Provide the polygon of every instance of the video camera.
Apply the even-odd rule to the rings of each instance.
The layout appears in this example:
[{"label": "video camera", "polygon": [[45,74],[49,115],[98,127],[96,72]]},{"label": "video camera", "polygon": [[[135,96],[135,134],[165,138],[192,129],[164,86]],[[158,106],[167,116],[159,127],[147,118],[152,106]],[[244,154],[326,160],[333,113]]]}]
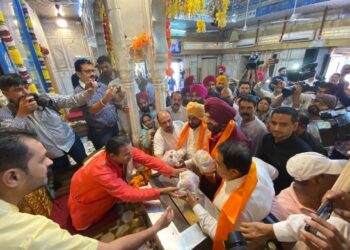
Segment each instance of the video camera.
[{"label": "video camera", "polygon": [[322,84],[324,83],[325,78],[322,76],[316,76],[316,81],[314,82],[314,86],[311,86],[306,83],[305,80],[315,76],[318,63],[314,62],[303,66],[299,72],[292,72],[288,73],[288,80],[292,82],[294,82],[284,88],[283,87],[282,94],[284,98],[291,96],[292,95],[293,95],[296,89],[296,85],[298,85],[302,86],[302,92],[316,92],[317,88]]},{"label": "video camera", "polygon": [[350,114],[347,110],[343,109],[344,110],[337,111],[323,112],[320,114],[322,121],[317,122],[317,127],[321,138],[322,144],[325,147],[332,146],[339,142],[350,140]]},{"label": "video camera", "polygon": [[247,250],[248,248],[247,243],[240,231],[233,231],[229,233],[226,241],[224,242],[226,250]]},{"label": "video camera", "polygon": [[250,56],[247,64],[246,67],[247,70],[256,70],[258,66],[264,63],[264,61],[260,61],[259,55],[256,51],[256,53],[251,54],[251,56]]}]

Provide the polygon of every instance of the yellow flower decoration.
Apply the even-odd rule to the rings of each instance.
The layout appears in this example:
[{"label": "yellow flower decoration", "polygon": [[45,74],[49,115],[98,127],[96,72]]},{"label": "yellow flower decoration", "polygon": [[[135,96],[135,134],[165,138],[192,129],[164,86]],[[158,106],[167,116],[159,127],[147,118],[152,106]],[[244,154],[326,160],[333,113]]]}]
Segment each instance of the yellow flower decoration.
[{"label": "yellow flower decoration", "polygon": [[226,19],[226,13],[222,12],[217,12],[216,15],[216,19],[218,23],[218,27],[220,28],[224,28],[225,27],[227,22]]},{"label": "yellow flower decoration", "polygon": [[206,29],[206,25],[204,21],[200,19],[197,21],[197,32],[200,33],[205,31]]},{"label": "yellow flower decoration", "polygon": [[2,12],[0,10],[0,23],[4,23],[4,17]]},{"label": "yellow flower decoration", "polygon": [[18,49],[16,48],[11,48],[13,49],[9,49],[8,51],[13,61],[16,65],[22,65],[24,64],[22,58]]}]

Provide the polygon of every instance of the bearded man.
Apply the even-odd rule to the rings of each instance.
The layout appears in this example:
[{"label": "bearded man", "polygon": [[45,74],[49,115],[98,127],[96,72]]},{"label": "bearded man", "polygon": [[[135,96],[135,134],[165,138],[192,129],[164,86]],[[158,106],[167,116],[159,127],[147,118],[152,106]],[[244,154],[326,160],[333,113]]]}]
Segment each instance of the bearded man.
[{"label": "bearded man", "polygon": [[[244,143],[250,147],[249,141],[245,135],[241,130],[235,123],[234,118],[236,115],[236,110],[224,101],[216,97],[212,97],[207,99],[204,106],[205,112],[205,119],[208,128],[210,132],[207,139],[205,148],[210,154],[214,160],[219,146],[219,145],[226,141],[230,140],[235,141],[240,141]],[[221,178],[215,173],[210,176],[201,176],[200,188],[207,197],[212,200],[221,182]]]}]

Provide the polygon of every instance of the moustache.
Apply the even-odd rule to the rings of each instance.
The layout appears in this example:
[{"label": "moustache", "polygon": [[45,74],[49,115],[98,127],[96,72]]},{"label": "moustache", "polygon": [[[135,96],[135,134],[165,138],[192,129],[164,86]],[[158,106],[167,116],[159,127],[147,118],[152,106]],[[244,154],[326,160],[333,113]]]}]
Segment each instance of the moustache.
[{"label": "moustache", "polygon": [[239,115],[244,116],[250,116],[250,114],[248,113],[242,113]]}]

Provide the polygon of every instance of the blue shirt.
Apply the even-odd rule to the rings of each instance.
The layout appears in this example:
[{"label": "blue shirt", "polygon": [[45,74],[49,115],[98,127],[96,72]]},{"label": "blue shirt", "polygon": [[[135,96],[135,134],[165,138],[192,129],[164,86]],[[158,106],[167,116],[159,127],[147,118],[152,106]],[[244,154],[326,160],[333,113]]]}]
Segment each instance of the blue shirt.
[{"label": "blue shirt", "polygon": [[[89,107],[98,102],[103,98],[104,94],[107,89],[107,86],[103,84],[99,83],[95,93],[92,96],[90,100],[88,100],[87,104],[81,107],[83,111],[88,126],[100,128],[107,127],[112,127],[116,125],[119,119],[118,116],[115,105],[114,105],[113,101],[111,101],[104,107],[98,112],[94,114],[92,114],[88,111]],[[77,93],[84,91],[84,88],[80,85],[76,87],[74,91]]]}]

